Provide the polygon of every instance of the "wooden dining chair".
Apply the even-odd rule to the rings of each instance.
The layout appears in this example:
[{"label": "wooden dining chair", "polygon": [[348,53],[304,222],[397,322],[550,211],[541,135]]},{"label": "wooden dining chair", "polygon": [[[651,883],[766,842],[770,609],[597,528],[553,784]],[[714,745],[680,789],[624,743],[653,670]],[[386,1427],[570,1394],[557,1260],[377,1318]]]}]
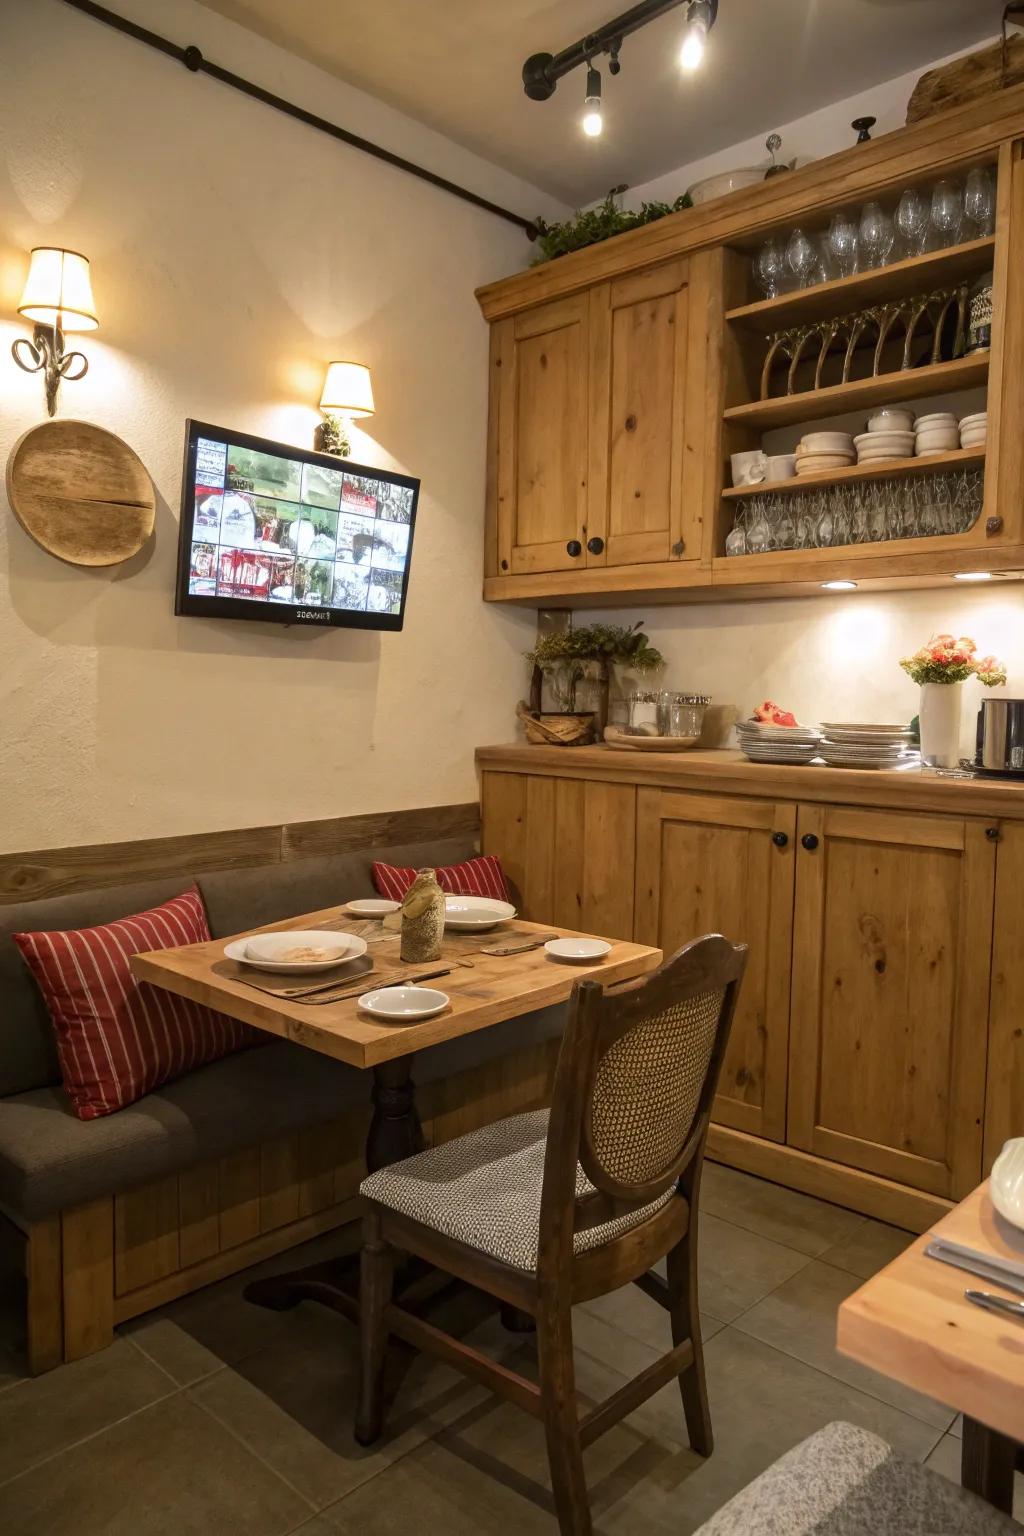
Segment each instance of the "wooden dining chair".
[{"label": "wooden dining chair", "polygon": [[[544,1422],[558,1520],[562,1533],[583,1536],[592,1529],[581,1452],[590,1442],[677,1376],[690,1443],[700,1455],[711,1455],[713,1440],[705,1384],[697,1298],[697,1201],[710,1112],[746,960],[746,948],[712,934],[691,942],[645,980],[609,991],[590,979],[574,986],[556,1072],[551,1109],[513,1116],[375,1172],[360,1186],[367,1201],[361,1275],[361,1384],[355,1431],[359,1444],[373,1444],[383,1429],[383,1362],[390,1333],[482,1382]],[[616,1290],[631,1281],[653,1296],[670,1314],[673,1348],[580,1420],[575,1393],[571,1306]],[[497,1363],[393,1301],[393,1250],[416,1256],[536,1319],[539,1384]],[[650,1268],[667,1255],[667,1282]]]}]

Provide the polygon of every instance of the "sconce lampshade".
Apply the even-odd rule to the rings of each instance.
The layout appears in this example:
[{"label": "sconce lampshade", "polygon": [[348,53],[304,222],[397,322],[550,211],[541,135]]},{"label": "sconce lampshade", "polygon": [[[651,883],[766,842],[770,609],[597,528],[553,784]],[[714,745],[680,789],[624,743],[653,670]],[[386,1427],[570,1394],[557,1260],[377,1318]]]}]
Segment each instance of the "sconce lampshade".
[{"label": "sconce lampshade", "polygon": [[334,361],[329,363],[320,404],[320,410],[340,413],[355,418],[373,415],[375,410],[369,369],[363,365],[346,361]]},{"label": "sconce lampshade", "polygon": [[31,253],[30,266],[18,311],[23,316],[39,324],[58,328],[64,332],[93,330],[98,325],[91,285],[88,259],[79,253],[56,248],[34,248]]}]

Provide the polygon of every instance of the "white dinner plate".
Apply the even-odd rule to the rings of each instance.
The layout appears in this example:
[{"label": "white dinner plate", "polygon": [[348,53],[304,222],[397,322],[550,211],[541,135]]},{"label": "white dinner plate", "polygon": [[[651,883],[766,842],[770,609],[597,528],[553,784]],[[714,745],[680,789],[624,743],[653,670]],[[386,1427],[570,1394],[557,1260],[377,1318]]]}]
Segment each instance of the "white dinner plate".
[{"label": "white dinner plate", "polygon": [[468,896],[445,896],[446,908],[445,927],[455,931],[486,931],[516,916],[516,908],[510,903],[491,898]]},{"label": "white dinner plate", "polygon": [[416,986],[396,986],[373,990],[358,997],[358,1007],[377,1018],[397,1022],[409,1022],[430,1017],[440,1012],[449,1005],[449,995],[436,989]]},{"label": "white dinner plate", "polygon": [[353,915],[371,918],[376,917],[381,917],[399,910],[401,904],[397,901],[385,899],[357,899],[345,903],[344,910]]},{"label": "white dinner plate", "polygon": [[601,939],[585,937],[567,937],[547,941],[544,946],[546,953],[553,958],[560,961],[583,964],[592,963],[603,958],[611,949],[611,944]]},{"label": "white dinner plate", "polygon": [[1024,1136],[1007,1140],[993,1165],[990,1178],[990,1193],[994,1207],[1001,1216],[1018,1228],[1024,1228]]},{"label": "white dinner plate", "polygon": [[[367,946],[364,940],[348,933],[316,930],[293,930],[255,935],[246,939],[234,940],[226,945],[224,952],[229,959],[265,971],[286,974],[314,974],[335,969],[364,954]],[[286,961],[275,958],[275,954],[299,946],[339,951],[332,958],[320,960]]]}]

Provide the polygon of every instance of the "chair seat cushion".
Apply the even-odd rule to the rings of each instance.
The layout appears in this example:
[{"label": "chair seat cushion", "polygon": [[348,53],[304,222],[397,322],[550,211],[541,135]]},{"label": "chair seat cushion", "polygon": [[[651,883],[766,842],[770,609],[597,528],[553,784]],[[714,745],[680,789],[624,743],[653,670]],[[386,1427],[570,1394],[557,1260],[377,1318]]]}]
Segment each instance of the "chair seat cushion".
[{"label": "chair seat cushion", "polygon": [[[535,1271],[537,1266],[541,1197],[549,1111],[539,1110],[510,1117],[375,1172],[361,1184],[362,1195],[466,1245],[523,1271]],[[661,1197],[634,1212],[574,1234],[574,1251],[593,1249],[631,1229],[666,1204],[676,1192],[671,1187]],[[578,1164],[576,1179],[577,1198],[593,1192],[593,1187]]]},{"label": "chair seat cushion", "polygon": [[844,1422],[830,1424],[786,1453],[703,1524],[695,1536],[1010,1536],[1021,1527],[970,1493],[918,1463],[907,1461],[876,1435]]},{"label": "chair seat cushion", "polygon": [[255,1035],[242,1023],[213,1009],[135,979],[130,968],[131,957],[141,952],[207,942],[211,937],[202,897],[195,886],[159,906],[105,924],[77,929],[15,933],[13,937],[41,990],[54,1025],[64,1088],[79,1119],[104,1117],[143,1097],[156,1087],[252,1043]]}]

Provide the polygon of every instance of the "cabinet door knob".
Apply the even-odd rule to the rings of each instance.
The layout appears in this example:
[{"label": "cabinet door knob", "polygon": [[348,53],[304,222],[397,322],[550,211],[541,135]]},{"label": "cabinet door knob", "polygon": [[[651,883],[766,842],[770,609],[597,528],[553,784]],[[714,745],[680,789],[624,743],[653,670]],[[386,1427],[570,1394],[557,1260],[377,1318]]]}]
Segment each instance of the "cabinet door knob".
[{"label": "cabinet door knob", "polygon": [[629,432],[634,432],[637,427],[637,419],[635,415],[631,414],[625,419],[625,429]]},{"label": "cabinet door knob", "polygon": [[804,849],[808,851],[814,851],[819,846],[819,839],[815,834],[807,833],[801,837],[801,843]]},{"label": "cabinet door knob", "polygon": [[1000,837],[1000,828],[997,826],[990,826],[985,828],[985,837],[991,842],[997,842]]},{"label": "cabinet door knob", "polygon": [[685,548],[684,540],[681,538],[671,546],[671,552],[674,556],[679,557],[683,555]]},{"label": "cabinet door knob", "polygon": [[777,831],[772,834],[772,841],[775,846],[780,848],[784,848],[788,845],[789,839],[787,834],[781,831]]},{"label": "cabinet door knob", "polygon": [[567,542],[566,547],[567,553],[572,557],[578,557],[582,552],[582,543],[577,539],[572,539]]},{"label": "cabinet door knob", "polygon": [[597,536],[589,538],[587,545],[587,549],[591,554],[598,555],[602,553],[605,547],[604,540]]}]

